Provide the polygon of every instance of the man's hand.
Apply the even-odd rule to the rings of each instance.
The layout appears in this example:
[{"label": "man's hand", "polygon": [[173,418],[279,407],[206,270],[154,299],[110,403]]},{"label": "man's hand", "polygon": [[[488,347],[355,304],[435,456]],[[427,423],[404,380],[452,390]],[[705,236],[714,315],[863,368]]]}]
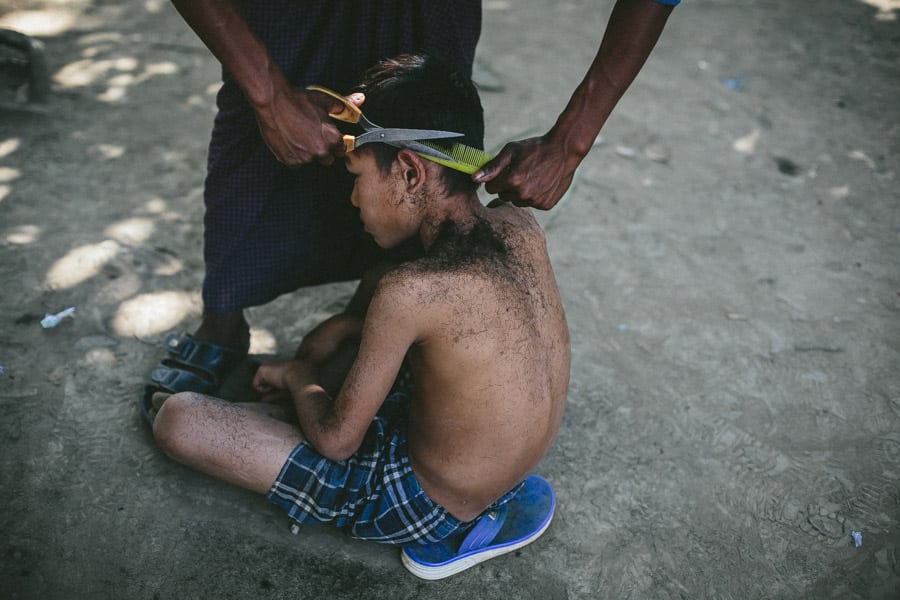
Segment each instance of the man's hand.
[{"label": "man's hand", "polygon": [[508,201],[518,206],[529,206],[543,210],[548,210],[554,207],[563,196],[571,184],[576,168],[583,157],[576,155],[567,155],[562,145],[552,141],[547,135],[514,142],[508,143],[494,159],[479,170],[473,177],[475,181],[485,183],[485,190],[491,194],[497,194],[502,201]]},{"label": "man's hand", "polygon": [[474,181],[485,183],[486,192],[499,194],[501,200],[546,210],[555,206],[569,188],[576,168],[587,154],[611,111],[639,72],[661,34],[672,7],[653,0],[617,0],[597,53],[585,77],[576,89],[551,131],[544,136],[507,144],[498,156],[473,176]]},{"label": "man's hand", "polygon": [[[327,114],[340,110],[340,104],[324,94],[291,89],[285,82],[283,86],[278,86],[269,104],[255,107],[259,128],[264,141],[277,159],[283,164],[293,167],[315,162],[330,166],[336,158],[345,156],[342,135]],[[356,104],[361,104],[364,98],[360,93],[347,97]]]},{"label": "man's hand", "polygon": [[262,138],[278,160],[289,166],[297,166],[316,161],[329,165],[344,152],[341,136],[327,115],[335,102],[323,100],[324,95],[317,95],[294,89],[261,42],[253,33],[238,9],[235,0],[172,0],[177,10],[213,53],[240,88],[255,112]]}]

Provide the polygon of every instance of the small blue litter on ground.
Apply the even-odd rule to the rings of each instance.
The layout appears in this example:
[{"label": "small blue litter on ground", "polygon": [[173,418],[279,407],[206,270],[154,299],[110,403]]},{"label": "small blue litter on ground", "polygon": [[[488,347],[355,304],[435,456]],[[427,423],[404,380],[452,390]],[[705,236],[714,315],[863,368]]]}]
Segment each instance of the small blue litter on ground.
[{"label": "small blue litter on ground", "polygon": [[43,328],[48,329],[56,327],[64,318],[74,318],[75,307],[71,307],[55,314],[45,314],[44,318],[40,322],[40,324]]},{"label": "small blue litter on ground", "polygon": [[732,90],[739,91],[744,91],[744,84],[741,76],[737,76],[735,77],[725,78],[721,81],[726,87]]},{"label": "small blue litter on ground", "polygon": [[853,540],[853,544],[855,548],[861,547],[862,543],[862,535],[861,531],[851,531],[851,536]]}]

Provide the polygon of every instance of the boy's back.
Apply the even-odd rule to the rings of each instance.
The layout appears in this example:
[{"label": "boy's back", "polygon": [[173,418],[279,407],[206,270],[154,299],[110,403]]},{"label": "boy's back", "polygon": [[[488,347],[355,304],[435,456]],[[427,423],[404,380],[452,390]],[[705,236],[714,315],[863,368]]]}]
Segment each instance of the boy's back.
[{"label": "boy's back", "polygon": [[[545,453],[559,428],[567,391],[570,361],[569,338],[563,309],[540,228],[528,211],[508,205],[484,210],[470,223],[445,220],[426,257],[402,266],[383,278],[368,313],[367,322],[397,324],[389,334],[414,339],[408,357],[415,379],[409,431],[410,461],[424,491],[458,518],[467,522],[526,476]],[[381,327],[376,335],[386,335]]]}]

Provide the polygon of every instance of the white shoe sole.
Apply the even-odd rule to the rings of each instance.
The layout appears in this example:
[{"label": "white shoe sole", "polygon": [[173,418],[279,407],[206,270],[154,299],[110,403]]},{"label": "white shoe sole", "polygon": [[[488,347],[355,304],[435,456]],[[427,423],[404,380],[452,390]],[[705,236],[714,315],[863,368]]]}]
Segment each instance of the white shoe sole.
[{"label": "white shoe sole", "polygon": [[480,563],[516,550],[530,544],[541,536],[549,526],[552,519],[552,514],[545,524],[531,536],[511,544],[493,548],[489,548],[483,550],[441,565],[433,566],[422,565],[409,557],[405,551],[401,550],[401,561],[408,571],[420,578],[428,580],[437,580],[445,578],[470,568]]}]

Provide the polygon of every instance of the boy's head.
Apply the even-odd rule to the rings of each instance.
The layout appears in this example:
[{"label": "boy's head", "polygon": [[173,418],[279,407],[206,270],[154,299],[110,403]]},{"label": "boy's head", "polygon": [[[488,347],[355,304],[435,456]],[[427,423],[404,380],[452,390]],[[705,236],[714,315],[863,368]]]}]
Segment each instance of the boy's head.
[{"label": "boy's head", "polygon": [[[464,134],[459,138],[452,138],[453,142],[483,149],[484,126],[483,111],[477,91],[471,80],[428,54],[405,54],[382,62],[368,70],[355,90],[365,94],[366,99],[362,109],[369,120],[385,128],[394,127],[451,131]],[[476,192],[478,186],[469,175],[447,168],[441,168],[441,179],[448,194]],[[388,172],[397,156],[398,149],[384,144],[370,144],[378,169],[384,173]]]}]

